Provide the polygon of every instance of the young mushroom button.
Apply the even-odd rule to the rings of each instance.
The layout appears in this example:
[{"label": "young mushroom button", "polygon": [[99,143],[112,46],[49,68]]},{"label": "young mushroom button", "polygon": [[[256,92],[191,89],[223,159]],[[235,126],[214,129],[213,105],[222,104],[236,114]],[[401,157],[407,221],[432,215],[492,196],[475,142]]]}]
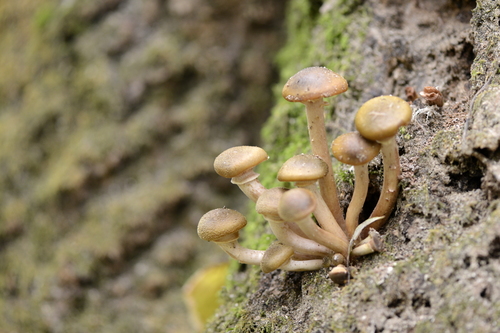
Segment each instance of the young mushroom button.
[{"label": "young mushroom button", "polygon": [[237,146],[226,150],[217,156],[214,162],[214,170],[221,176],[227,178],[232,178],[231,182],[239,186],[246,196],[255,202],[265,188],[258,180],[259,174],[252,169],[262,162],[266,161],[269,158],[267,153],[262,148],[253,146]]},{"label": "young mushroom button", "polygon": [[314,214],[318,222],[323,229],[347,239],[344,232],[335,219],[317,188],[317,181],[325,177],[328,171],[328,165],[319,156],[307,154],[302,154],[294,156],[286,161],[279,170],[277,177],[279,181],[286,182],[294,182],[298,188],[306,188],[315,194],[317,203]]},{"label": "young mushroom button", "polygon": [[284,188],[272,188],[263,192],[261,196],[257,200],[255,208],[258,213],[264,216],[264,218],[268,221],[272,231],[278,240],[286,245],[293,247],[294,251],[301,254],[323,257],[331,257],[334,253],[332,250],[309,239],[302,233],[300,229],[297,231],[293,222],[285,221],[279,216],[278,209],[279,203],[282,196],[287,190]]},{"label": "young mushroom button", "polygon": [[232,257],[243,263],[257,265],[262,261],[263,251],[258,251],[245,248],[238,243],[239,231],[246,226],[247,222],[246,218],[239,212],[231,209],[223,208],[219,208],[210,211],[203,215],[200,220],[197,229],[199,237],[204,240],[214,242]]},{"label": "young mushroom button", "polygon": [[[381,151],[383,160],[384,174],[383,186],[379,200],[370,217],[385,216],[369,226],[375,229],[380,228],[388,218],[395,204],[399,189],[400,166],[398,149],[396,139],[399,127],[407,125],[411,121],[412,113],[410,105],[402,99],[394,96],[381,96],[372,99],[363,104],[355,116],[355,125],[360,134],[367,139],[381,143]],[[362,233],[366,235],[366,230]]]},{"label": "young mushroom button", "polygon": [[361,213],[367,195],[369,183],[368,167],[368,163],[379,154],[381,144],[371,141],[363,137],[357,132],[352,132],[341,135],[332,142],[331,149],[334,157],[342,163],[350,165],[354,167],[355,183],[354,191],[346,215],[346,225],[349,239],[353,236],[355,230],[358,225],[359,214]]},{"label": "young mushroom button", "polygon": [[343,77],[324,67],[309,67],[298,72],[289,79],[282,90],[282,96],[287,100],[291,102],[299,102],[305,104],[308,124],[308,128],[312,152],[324,160],[328,166],[328,172],[326,176],[319,180],[321,193],[330,210],[341,227],[345,229],[344,220],[338,199],[336,186],[334,178],[326,135],[324,116],[324,109],[325,103],[322,98],[330,97],[345,92],[348,88],[347,82]]},{"label": "young mushroom button", "polygon": [[282,195],[278,208],[279,214],[283,220],[297,223],[307,237],[347,257],[348,242],[344,238],[320,228],[314,221],[311,216],[316,206],[316,200],[314,194],[309,190],[301,188],[296,188],[288,191]]}]

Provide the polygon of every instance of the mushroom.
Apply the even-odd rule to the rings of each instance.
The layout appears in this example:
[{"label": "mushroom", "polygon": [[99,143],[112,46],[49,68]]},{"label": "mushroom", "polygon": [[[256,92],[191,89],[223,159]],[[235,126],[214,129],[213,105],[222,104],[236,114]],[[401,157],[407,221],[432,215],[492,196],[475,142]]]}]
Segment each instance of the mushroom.
[{"label": "mushroom", "polygon": [[355,185],[351,200],[348,207],[346,215],[346,225],[349,239],[353,236],[355,230],[358,224],[358,220],[366,198],[369,184],[368,163],[377,156],[380,150],[380,144],[362,137],[358,132],[352,132],[341,135],[332,142],[331,149],[334,157],[342,163],[350,165],[354,167]]},{"label": "mushroom", "polygon": [[259,175],[258,173],[254,172],[253,168],[269,158],[267,153],[262,148],[253,146],[237,146],[226,150],[217,156],[214,162],[214,169],[221,177],[230,178],[232,183],[238,185],[248,198],[255,201],[265,189],[258,179]]},{"label": "mushroom", "polygon": [[240,262],[256,265],[260,265],[264,251],[251,250],[243,247],[238,243],[239,231],[246,226],[247,222],[246,218],[240,212],[226,208],[219,208],[210,211],[203,215],[200,220],[198,226],[197,231],[200,238],[207,241],[213,241],[229,255]]},{"label": "mushroom", "polygon": [[399,127],[407,125],[411,121],[412,113],[410,105],[401,98],[393,96],[379,96],[364,103],[358,111],[355,117],[355,125],[360,134],[367,139],[381,143],[381,152],[383,160],[384,174],[383,185],[379,199],[370,217],[384,216],[381,219],[373,223],[371,227],[378,230],[387,220],[395,204],[399,190],[399,184],[400,168],[399,155],[396,137]]},{"label": "mushroom", "polygon": [[349,272],[346,266],[342,264],[339,264],[331,269],[328,275],[329,277],[335,284],[342,285],[346,284],[349,278]]},{"label": "mushroom", "polygon": [[300,261],[292,259],[294,252],[293,248],[278,241],[274,241],[264,253],[260,266],[263,273],[268,273],[277,269],[281,269],[291,271],[317,270],[323,267],[325,263],[322,259],[300,260]]},{"label": "mushroom", "polygon": [[351,255],[356,256],[361,256],[369,254],[376,252],[381,252],[383,249],[383,243],[379,233],[375,229],[370,229],[368,238],[367,236],[361,243],[351,251]]},{"label": "mushroom", "polygon": [[297,187],[302,188],[306,188],[315,194],[317,203],[316,208],[313,213],[320,226],[324,229],[341,237],[345,238],[346,235],[335,219],[320,193],[316,185],[317,181],[325,176],[328,171],[328,166],[319,156],[307,154],[300,154],[288,159],[282,166],[278,172],[277,179],[283,182],[294,182]]},{"label": "mushroom", "polygon": [[[200,238],[207,241],[213,241],[227,253],[228,255],[242,263],[256,265],[260,265],[264,256],[265,251],[248,249],[242,246],[238,243],[239,231],[246,225],[247,221],[245,217],[240,213],[234,210],[226,208],[219,208],[210,211],[203,215],[199,222],[197,231]],[[323,260],[319,259],[311,260],[295,260],[291,259],[279,268],[292,271],[315,270],[323,267]]]},{"label": "mushroom", "polygon": [[327,175],[319,180],[321,193],[323,197],[339,225],[344,229],[345,225],[344,220],[338,199],[336,186],[333,173],[326,135],[324,116],[324,109],[325,103],[323,99],[329,97],[345,92],[348,87],[347,81],[343,77],[324,67],[309,67],[298,72],[289,79],[282,90],[282,95],[287,101],[294,102],[300,102],[306,105],[306,111],[310,141],[313,154],[317,155],[327,163],[328,169]]},{"label": "mushroom", "polygon": [[312,192],[303,188],[296,188],[288,191],[283,194],[280,200],[278,211],[280,216],[283,220],[295,222],[307,236],[309,238],[347,257],[348,243],[344,238],[320,228],[314,221],[311,216],[316,206],[316,198]]},{"label": "mushroom", "polygon": [[293,231],[294,227],[288,222],[283,220],[278,213],[278,208],[281,197],[287,190],[284,188],[272,188],[263,192],[257,201],[255,209],[260,214],[268,221],[272,231],[279,241],[289,246],[293,247],[294,251],[303,254],[324,257],[326,256],[331,257],[335,254],[332,250],[310,239],[303,237],[295,232]]}]

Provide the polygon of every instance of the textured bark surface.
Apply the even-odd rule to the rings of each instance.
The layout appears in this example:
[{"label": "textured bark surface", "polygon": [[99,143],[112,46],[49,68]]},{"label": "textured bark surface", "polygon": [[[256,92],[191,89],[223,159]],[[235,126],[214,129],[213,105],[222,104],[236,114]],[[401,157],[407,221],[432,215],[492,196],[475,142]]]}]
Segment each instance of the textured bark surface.
[{"label": "textured bark surface", "polygon": [[[403,179],[397,208],[382,232],[387,250],[354,263],[358,273],[350,284],[340,289],[326,278],[327,269],[318,272],[261,274],[259,270],[232,262],[232,273],[222,294],[223,303],[207,332],[466,332],[492,332],[499,326],[500,228],[500,154],[499,71],[499,10],[496,1],[403,0],[291,0],[287,2],[262,0],[115,0],[91,1],[21,0],[0,2],[0,326],[3,332],[193,332],[179,289],[195,269],[228,258],[220,249],[197,238],[196,221],[207,210],[224,206],[244,210],[249,206],[237,188],[212,172],[213,157],[230,146],[261,143],[272,158],[260,169],[265,186],[282,186],[274,179],[281,163],[295,154],[309,151],[304,107],[286,102],[280,98],[281,85],[298,70],[311,65],[324,65],[345,76],[351,86],[347,93],[331,100],[327,130],[331,139],[353,128],[354,111],[367,99],[386,93],[404,97],[404,87],[439,86],[447,103],[440,109],[419,104],[413,123],[399,134]],[[250,206],[244,244],[263,250],[273,239],[269,229]],[[352,191],[352,172],[336,165],[342,206],[347,207]],[[370,203],[375,204],[380,186],[381,160],[372,162]],[[282,28],[286,18],[287,39]]]},{"label": "textured bark surface", "polygon": [[[278,271],[263,275],[257,268],[241,266],[233,274],[223,294],[224,304],[207,328],[207,332],[404,332],[494,332],[499,328],[500,302],[500,210],[498,205],[500,114],[497,108],[499,97],[499,8],[494,1],[336,1],[312,2],[295,0],[291,2],[287,16],[289,39],[278,57],[282,83],[298,69],[313,65],[324,65],[344,75],[349,80],[350,90],[332,101],[328,129],[332,138],[353,128],[354,111],[369,98],[384,94],[405,97],[405,87],[412,86],[419,92],[426,86],[436,86],[445,96],[443,108],[426,106],[422,101],[416,101],[413,122],[400,132],[399,139],[402,169],[401,191],[395,211],[381,232],[386,245],[385,252],[360,259],[354,263],[357,275],[346,287],[335,286],[326,276],[328,270],[300,273]],[[266,186],[279,186],[273,176],[281,163],[296,153],[308,152],[305,123],[300,108],[281,101],[277,93],[275,107],[262,133],[272,160],[260,170]],[[268,230],[261,218],[251,215],[255,225],[247,232],[247,244],[265,249]],[[366,213],[377,200],[380,186],[381,160],[370,164],[372,186]],[[351,172],[341,167],[336,167],[342,203],[347,206],[352,188],[348,181]]]},{"label": "textured bark surface", "polygon": [[238,190],[212,172],[213,159],[222,150],[238,144],[256,144],[259,140],[259,128],[268,116],[272,101],[269,85],[277,79],[271,61],[282,42],[283,1],[130,0],[70,1],[47,0],[27,1],[0,1],[0,332],[192,332],[193,328],[184,306],[180,288],[195,268],[228,259],[217,247],[199,240],[195,227],[201,214],[215,206],[242,207]]}]

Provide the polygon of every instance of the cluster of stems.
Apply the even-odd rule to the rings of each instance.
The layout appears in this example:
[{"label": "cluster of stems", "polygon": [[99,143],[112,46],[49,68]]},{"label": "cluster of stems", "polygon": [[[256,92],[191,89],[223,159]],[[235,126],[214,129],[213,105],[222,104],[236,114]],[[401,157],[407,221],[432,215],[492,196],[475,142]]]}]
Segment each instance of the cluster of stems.
[{"label": "cluster of stems", "polygon": [[[381,96],[366,102],[357,113],[355,121],[357,132],[347,133],[337,138],[330,145],[327,139],[324,116],[325,98],[347,91],[347,82],[339,75],[323,67],[310,67],[299,72],[288,81],[283,90],[284,99],[305,104],[312,154],[294,156],[283,164],[278,174],[278,180],[293,184],[292,188],[265,188],[260,182],[254,168],[268,158],[267,153],[259,147],[243,146],[230,148],[218,156],[214,163],[215,170],[220,175],[231,179],[255,204],[256,209],[267,221],[277,240],[265,251],[244,248],[237,242],[239,230],[247,224],[246,219],[238,212],[225,208],[216,209],[205,214],[199,222],[198,233],[202,239],[215,242],[232,257],[243,263],[260,265],[264,273],[278,269],[294,271],[315,270],[329,266],[336,266],[329,276],[335,281],[342,281],[347,269],[344,265],[347,258],[353,258],[380,251],[382,247],[380,236],[376,231],[386,222],[394,207],[398,195],[400,168],[398,151],[395,137],[399,127],[407,124],[411,118],[411,109],[406,101],[393,96]],[[384,170],[380,197],[370,216],[369,221],[359,225],[359,218],[364,206],[368,190],[368,163],[381,152]],[[336,184],[332,167],[332,155],[339,161],[353,166],[355,179],[354,191],[345,215],[339,203]]]}]

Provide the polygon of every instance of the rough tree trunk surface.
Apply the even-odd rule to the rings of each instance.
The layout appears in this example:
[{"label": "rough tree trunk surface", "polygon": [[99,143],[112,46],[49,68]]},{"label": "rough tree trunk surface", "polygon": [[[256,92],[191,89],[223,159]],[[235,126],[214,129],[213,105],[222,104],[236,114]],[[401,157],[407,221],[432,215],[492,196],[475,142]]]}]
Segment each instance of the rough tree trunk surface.
[{"label": "rough tree trunk surface", "polygon": [[[309,152],[304,108],[281,100],[279,90],[288,77],[306,66],[323,65],[347,77],[351,90],[331,101],[328,129],[331,138],[352,129],[353,112],[367,99],[384,93],[404,97],[404,87],[439,86],[447,99],[443,109],[423,109],[399,137],[403,174],[402,189],[395,212],[382,232],[387,251],[355,262],[358,273],[348,286],[336,287],[326,277],[326,271],[299,273],[274,272],[264,276],[258,269],[232,263],[233,271],[222,294],[224,304],[207,328],[207,332],[493,332],[499,326],[500,214],[498,202],[500,115],[496,108],[500,95],[498,65],[500,31],[498,1],[403,0],[288,0],[104,0],[98,1],[18,0],[0,2],[0,332],[194,332],[182,300],[180,288],[196,268],[228,258],[214,245],[198,240],[196,222],[206,210],[224,206],[243,210],[249,206],[237,189],[212,171],[212,161],[223,149],[240,144],[260,144],[260,128],[273,110],[262,131],[263,145],[272,157],[260,171],[266,186],[280,186],[274,178],[281,163],[296,153]],[[263,220],[249,209],[245,245],[262,249],[273,240]],[[342,205],[346,206],[352,191],[349,171],[337,166]],[[380,179],[380,159],[370,166],[373,175],[370,202],[376,202]]]},{"label": "rough tree trunk surface", "polygon": [[[326,276],[327,270],[301,273],[276,271],[265,275],[256,268],[242,266],[235,271],[222,295],[225,303],[207,328],[208,332],[496,332],[500,326],[500,208],[498,204],[500,172],[499,156],[500,122],[499,102],[500,10],[496,1],[397,1],[333,1],[315,2],[292,0],[287,13],[288,42],[278,56],[282,82],[299,69],[313,65],[324,65],[344,75],[350,83],[349,92],[334,99],[330,108],[331,120],[328,126],[332,138],[353,128],[353,113],[367,99],[384,94],[391,94],[405,98],[404,88],[411,85],[418,92],[425,86],[438,86],[447,101],[442,108],[420,106],[412,122],[399,136],[402,170],[401,191],[395,211],[382,231],[387,249],[382,253],[360,259],[354,264],[358,273],[346,287],[335,286]],[[279,165],[294,154],[308,151],[302,108],[282,102],[277,92],[275,108],[263,132],[266,147],[272,159],[259,170],[267,187],[280,185],[273,179]],[[260,217],[250,214],[255,226],[246,233],[247,245],[263,248],[268,230]],[[373,174],[370,202],[376,202],[380,165],[379,161],[370,166]],[[342,179],[339,184],[343,205],[347,204],[352,188]]]}]

